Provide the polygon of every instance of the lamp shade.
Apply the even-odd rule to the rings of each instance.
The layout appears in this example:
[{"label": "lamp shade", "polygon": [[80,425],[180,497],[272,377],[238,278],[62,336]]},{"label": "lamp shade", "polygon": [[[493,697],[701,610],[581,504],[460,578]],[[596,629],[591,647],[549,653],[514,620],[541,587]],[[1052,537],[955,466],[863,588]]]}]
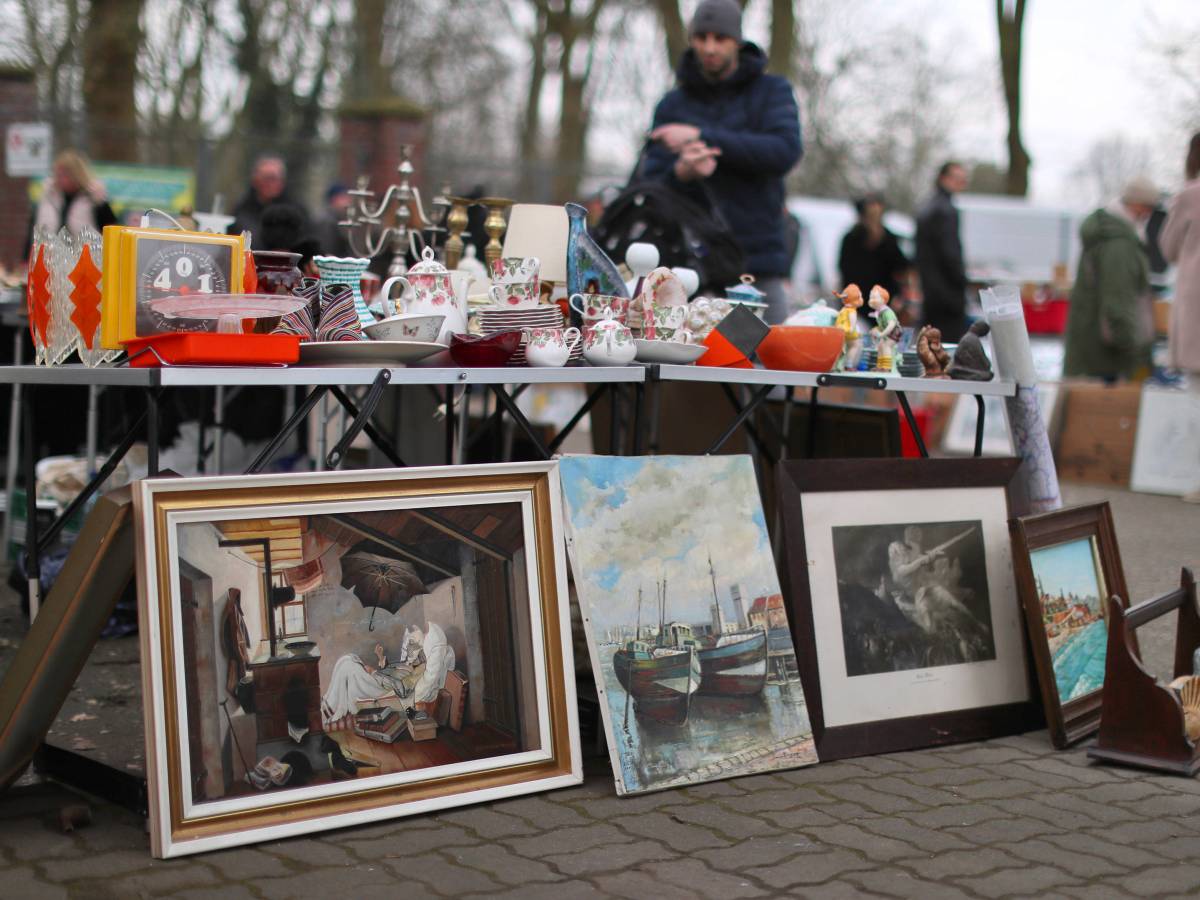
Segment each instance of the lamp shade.
[{"label": "lamp shade", "polygon": [[511,209],[503,246],[503,257],[536,257],[541,261],[540,278],[544,281],[565,283],[567,278],[568,216],[563,206],[536,204],[514,204]]}]

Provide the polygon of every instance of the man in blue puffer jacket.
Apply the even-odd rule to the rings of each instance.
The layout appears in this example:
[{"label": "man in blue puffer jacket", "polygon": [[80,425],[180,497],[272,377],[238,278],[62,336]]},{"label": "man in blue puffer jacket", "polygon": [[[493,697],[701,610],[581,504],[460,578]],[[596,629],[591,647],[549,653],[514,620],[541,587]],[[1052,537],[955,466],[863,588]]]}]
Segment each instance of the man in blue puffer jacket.
[{"label": "man in blue puffer jacket", "polygon": [[769,322],[778,323],[787,315],[786,279],[790,266],[784,227],[785,175],[802,157],[798,108],[790,85],[785,79],[765,73],[767,58],[759,46],[741,39],[741,10],[735,0],[702,0],[689,26],[690,44],[677,70],[678,86],[665,95],[656,108],[642,175],[647,178],[664,181],[704,206],[716,208],[745,252],[748,271],[757,277],[757,287],[767,293]]}]

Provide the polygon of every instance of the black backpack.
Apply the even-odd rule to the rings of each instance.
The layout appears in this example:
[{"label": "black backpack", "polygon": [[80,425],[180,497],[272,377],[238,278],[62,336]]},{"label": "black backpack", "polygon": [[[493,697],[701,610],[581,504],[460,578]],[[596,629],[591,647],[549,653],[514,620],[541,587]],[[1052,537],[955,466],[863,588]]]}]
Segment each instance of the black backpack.
[{"label": "black backpack", "polygon": [[591,234],[614,262],[623,262],[629,243],[646,241],[660,249],[660,266],[692,268],[699,274],[701,292],[719,291],[737,282],[744,269],[744,254],[713,203],[711,211],[701,207],[666,184],[648,181],[635,181],[625,188],[605,209]]}]

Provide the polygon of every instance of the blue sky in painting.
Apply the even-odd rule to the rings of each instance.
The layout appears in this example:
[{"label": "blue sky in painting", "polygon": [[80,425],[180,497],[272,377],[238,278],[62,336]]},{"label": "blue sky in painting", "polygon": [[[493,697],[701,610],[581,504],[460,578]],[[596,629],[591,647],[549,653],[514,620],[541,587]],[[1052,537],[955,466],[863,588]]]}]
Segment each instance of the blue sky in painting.
[{"label": "blue sky in painting", "polygon": [[1081,538],[1072,541],[1032,551],[1030,555],[1035,576],[1040,579],[1044,590],[1055,597],[1060,593],[1100,598],[1103,590],[1099,582],[1090,538]]}]

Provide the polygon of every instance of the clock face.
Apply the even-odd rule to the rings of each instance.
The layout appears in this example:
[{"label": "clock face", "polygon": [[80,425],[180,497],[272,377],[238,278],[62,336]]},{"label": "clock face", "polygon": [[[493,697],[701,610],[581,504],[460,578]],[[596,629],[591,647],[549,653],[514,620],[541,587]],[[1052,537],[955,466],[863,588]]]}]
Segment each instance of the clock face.
[{"label": "clock face", "polygon": [[203,320],[167,319],[154,312],[149,305],[150,301],[177,295],[227,293],[231,292],[232,252],[230,246],[177,239],[143,237],[138,241],[136,259],[136,282],[137,334],[144,335],[172,331],[201,331],[210,329]]}]

